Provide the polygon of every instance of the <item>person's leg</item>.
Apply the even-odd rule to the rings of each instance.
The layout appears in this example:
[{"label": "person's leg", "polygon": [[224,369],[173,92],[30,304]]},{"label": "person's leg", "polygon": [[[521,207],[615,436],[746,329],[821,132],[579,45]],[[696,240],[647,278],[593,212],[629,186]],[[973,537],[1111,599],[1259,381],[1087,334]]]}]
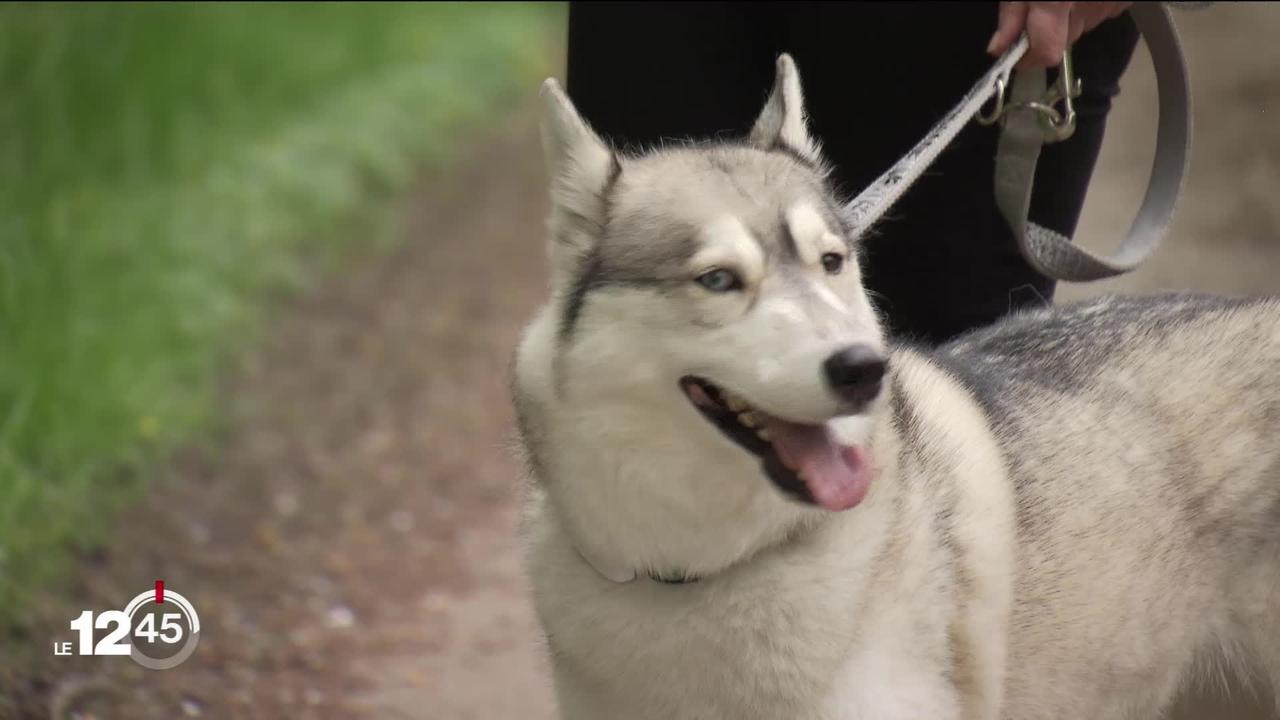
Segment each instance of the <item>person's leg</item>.
[{"label": "person's leg", "polygon": [[773,80],[776,51],[770,44],[760,5],[727,3],[572,3],[569,8],[567,80],[568,93],[589,125],[621,147],[644,148],[669,140],[744,136],[764,104]]},{"label": "person's leg", "polygon": [[[996,3],[989,3],[777,4],[782,49],[794,54],[803,79],[810,122],[845,192],[853,193],[871,182],[911,147],[993,63],[983,50],[995,27]],[[1050,301],[1055,286],[1022,259],[1013,236],[995,207],[992,187],[997,128],[968,126],[865,241],[865,279],[894,334],[936,343],[990,322],[1019,307]],[[1047,148],[1040,161],[1031,215],[1034,221],[1068,235],[1074,229],[1101,141],[1107,108],[1136,42],[1136,32],[1128,15],[1100,26],[1078,43],[1073,56],[1084,83],[1077,132],[1071,140]]]}]

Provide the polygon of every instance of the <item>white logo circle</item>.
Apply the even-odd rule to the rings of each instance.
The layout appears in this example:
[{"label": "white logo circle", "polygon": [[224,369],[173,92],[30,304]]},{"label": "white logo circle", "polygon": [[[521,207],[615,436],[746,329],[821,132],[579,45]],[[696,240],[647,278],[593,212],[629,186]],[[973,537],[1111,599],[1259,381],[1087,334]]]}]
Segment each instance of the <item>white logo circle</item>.
[{"label": "white logo circle", "polygon": [[[194,651],[199,643],[200,625],[198,615],[191,603],[181,594],[165,589],[163,593],[163,603],[173,602],[186,618],[189,628],[184,644],[175,655],[163,658],[153,658],[147,655],[130,639],[132,646],[130,657],[138,664],[151,669],[160,670],[173,668],[185,661]],[[148,591],[138,594],[122,611],[130,617],[131,625],[134,615],[149,603],[154,603],[157,598],[157,591]]]}]

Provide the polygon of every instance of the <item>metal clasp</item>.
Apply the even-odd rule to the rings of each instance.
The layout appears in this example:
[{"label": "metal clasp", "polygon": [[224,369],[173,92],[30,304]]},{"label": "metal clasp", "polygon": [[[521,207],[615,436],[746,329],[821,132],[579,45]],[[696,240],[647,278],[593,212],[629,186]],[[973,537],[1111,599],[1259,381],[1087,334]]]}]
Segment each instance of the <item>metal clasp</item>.
[{"label": "metal clasp", "polygon": [[[992,110],[987,113],[978,113],[975,119],[980,125],[988,126],[998,122],[1002,123],[1010,110],[1026,109],[1037,111],[1046,143],[1060,142],[1071,137],[1076,127],[1076,114],[1072,99],[1079,97],[1082,91],[1082,81],[1074,76],[1071,58],[1071,51],[1069,47],[1063,52],[1063,58],[1055,83],[1047,88],[1040,100],[1018,103],[1006,103],[1007,82],[1004,77],[997,77],[995,95]],[[1060,103],[1063,109],[1056,107]]]}]

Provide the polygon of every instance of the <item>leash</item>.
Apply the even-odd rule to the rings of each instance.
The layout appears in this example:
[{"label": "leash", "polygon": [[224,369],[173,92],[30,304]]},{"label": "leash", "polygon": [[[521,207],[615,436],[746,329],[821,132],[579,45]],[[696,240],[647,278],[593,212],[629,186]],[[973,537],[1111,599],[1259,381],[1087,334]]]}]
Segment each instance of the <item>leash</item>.
[{"label": "leash", "polygon": [[[1013,67],[1029,48],[1024,34],[947,114],[911,150],[845,207],[854,238],[866,232],[933,162],[971,119],[983,124],[1002,124],[997,148],[994,192],[997,206],[1016,237],[1021,253],[1036,270],[1054,279],[1076,282],[1092,281],[1123,274],[1136,268],[1155,250],[1167,230],[1182,189],[1190,154],[1191,118],[1189,81],[1184,57],[1169,9],[1162,3],[1137,2],[1129,10],[1149,50],[1156,73],[1159,99],[1155,157],[1144,200],[1129,230],[1113,254],[1104,258],[1072,243],[1069,237],[1029,221],[1028,214],[1037,163],[1042,145],[1070,138],[1076,124],[1072,100],[1080,94],[1080,83],[1073,75],[1068,48],[1055,85],[1048,87],[1044,68],[1013,73]],[[991,112],[981,113],[988,101],[993,101]]]}]

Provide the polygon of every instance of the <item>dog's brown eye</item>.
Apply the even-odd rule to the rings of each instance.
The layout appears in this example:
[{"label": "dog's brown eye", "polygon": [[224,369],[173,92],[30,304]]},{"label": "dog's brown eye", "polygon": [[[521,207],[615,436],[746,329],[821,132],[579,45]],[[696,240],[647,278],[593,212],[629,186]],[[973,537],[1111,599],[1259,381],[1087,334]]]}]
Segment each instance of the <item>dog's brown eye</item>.
[{"label": "dog's brown eye", "polygon": [[829,253],[822,254],[821,261],[826,272],[832,275],[839,274],[843,267],[845,260],[844,256],[838,253]]},{"label": "dog's brown eye", "polygon": [[710,291],[720,293],[741,289],[743,284],[736,274],[729,270],[718,268],[714,268],[697,277],[696,281]]}]

